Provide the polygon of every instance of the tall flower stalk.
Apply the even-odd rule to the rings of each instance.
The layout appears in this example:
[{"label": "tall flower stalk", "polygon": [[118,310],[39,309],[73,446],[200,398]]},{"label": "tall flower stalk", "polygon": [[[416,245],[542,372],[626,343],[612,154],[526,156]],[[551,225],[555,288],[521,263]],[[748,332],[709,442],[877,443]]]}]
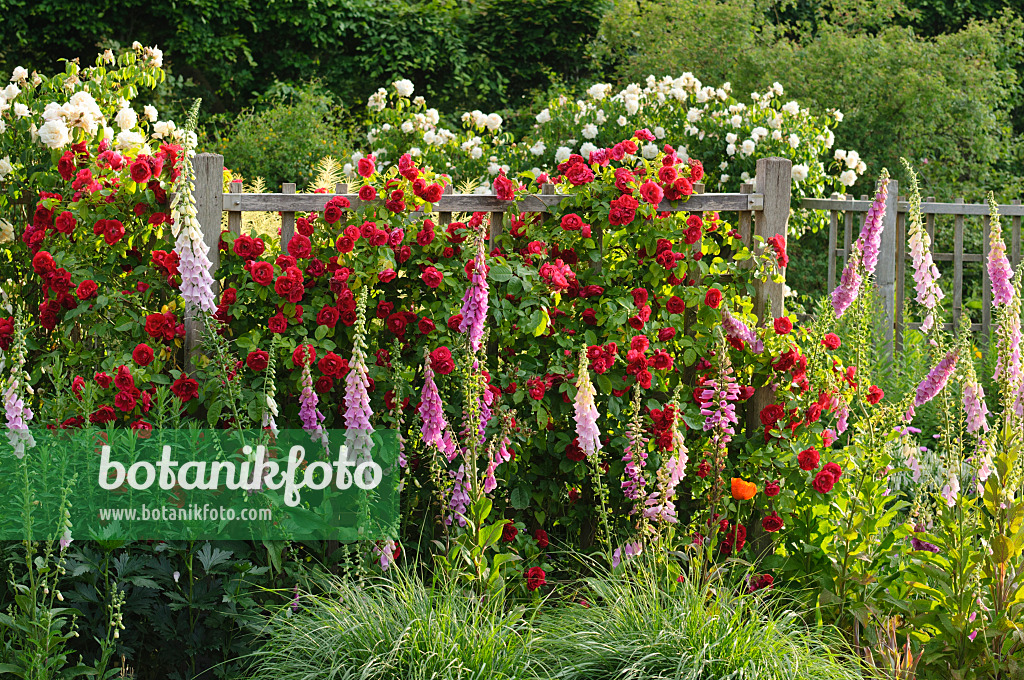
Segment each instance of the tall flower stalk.
[{"label": "tall flower stalk", "polygon": [[883,220],[886,212],[886,204],[888,193],[889,172],[884,167],[879,177],[875,197],[866,215],[857,243],[858,247],[862,254],[863,265],[868,276],[873,275],[878,262],[882,232],[884,228]]},{"label": "tall flower stalk", "polygon": [[677,487],[685,475],[685,468],[688,461],[688,450],[685,445],[683,437],[678,427],[678,420],[680,412],[678,400],[674,399],[668,408],[672,408],[674,415],[671,428],[672,442],[672,450],[664,452],[662,464],[657,471],[656,489],[646,500],[645,518],[674,524],[678,521],[674,500]]},{"label": "tall flower stalk", "polygon": [[1014,290],[1012,281],[1013,271],[1006,254],[1006,247],[1002,235],[998,207],[992,192],[988,192],[987,201],[989,205],[990,223],[989,250],[987,266],[992,288],[992,304],[997,307],[1011,303],[1014,295]]},{"label": "tall flower stalk", "polygon": [[461,312],[463,317],[459,327],[460,332],[468,333],[468,337],[471,349],[474,353],[479,351],[484,333],[484,326],[488,311],[488,286],[486,274],[484,235],[482,229],[474,235],[476,242],[476,249],[471,276],[471,282],[464,295]]},{"label": "tall flower stalk", "polygon": [[26,450],[35,446],[35,441],[29,430],[29,426],[34,414],[26,402],[27,397],[33,393],[29,376],[25,369],[27,351],[25,333],[21,315],[15,314],[15,330],[12,348],[8,355],[12,361],[9,375],[3,387],[3,404],[8,429],[7,437],[18,459],[23,458]]},{"label": "tall flower stalk", "polygon": [[217,306],[213,290],[212,264],[209,258],[209,248],[204,240],[201,226],[198,219],[194,195],[194,172],[193,161],[196,151],[197,138],[194,131],[198,114],[199,99],[190,111],[183,141],[182,172],[175,186],[176,198],[172,211],[171,228],[179,258],[179,270],[181,277],[180,292],[188,308],[201,310],[209,314],[215,313]]},{"label": "tall flower stalk", "polygon": [[586,351],[581,349],[580,355],[578,376],[576,385],[577,389],[574,405],[574,413],[575,427],[580,447],[588,457],[595,455],[601,448],[600,434],[597,424],[599,415],[595,402],[596,392],[589,376],[589,364]]},{"label": "tall flower stalk", "polygon": [[310,435],[313,441],[319,442],[324,446],[325,450],[329,450],[329,445],[327,433],[323,426],[326,417],[317,408],[319,399],[313,387],[313,381],[310,367],[313,355],[304,348],[303,353],[303,365],[301,379],[300,409],[299,414],[303,429]]},{"label": "tall flower stalk", "polygon": [[360,293],[357,308],[357,318],[351,359],[349,363],[349,371],[344,378],[346,387],[344,398],[345,410],[344,419],[347,430],[346,439],[350,460],[359,460],[360,456],[368,455],[372,445],[371,435],[374,430],[370,422],[372,412],[369,401],[368,390],[369,385],[365,351],[366,315],[367,294],[365,286]]},{"label": "tall flower stalk", "polygon": [[924,226],[921,211],[921,199],[917,176],[906,159],[900,158],[909,179],[909,210],[908,214],[910,251],[914,273],[916,300],[926,311],[921,328],[922,332],[927,333],[933,328],[935,316],[938,312],[939,304],[945,295],[938,284],[939,272],[933,260],[931,250],[931,240]]},{"label": "tall flower stalk", "polygon": [[750,328],[742,321],[733,316],[727,309],[723,309],[722,314],[722,326],[723,330],[729,338],[745,342],[753,353],[761,353],[764,349],[764,344]]},{"label": "tall flower stalk", "polygon": [[429,350],[425,350],[424,375],[424,385],[421,395],[421,403],[419,407],[421,422],[422,442],[428,446],[432,446],[445,455],[449,462],[453,459],[457,450],[450,436],[446,436],[449,427],[444,414],[444,407],[435,380],[435,376],[431,363],[431,356]]},{"label": "tall flower stalk", "polygon": [[963,389],[963,400],[965,412],[967,417],[966,428],[969,433],[986,433],[989,429],[987,418],[988,410],[985,400],[984,389],[978,381],[971,362],[967,361]]},{"label": "tall flower stalk", "polygon": [[841,275],[839,286],[831,294],[831,301],[837,319],[842,317],[845,312],[858,297],[862,283],[862,278],[859,271],[861,260],[861,251],[855,244]]},{"label": "tall flower stalk", "polygon": [[917,388],[913,404],[908,410],[906,417],[908,421],[913,417],[915,408],[923,405],[929,402],[943,390],[954,371],[958,362],[959,356],[958,350],[952,350],[946,354],[921,382]]},{"label": "tall flower stalk", "polygon": [[621,485],[624,496],[636,502],[631,514],[637,513],[643,505],[646,494],[647,480],[644,475],[647,457],[647,444],[648,440],[644,435],[642,420],[641,400],[642,396],[638,383],[634,388],[634,393],[632,403],[632,414],[625,435],[627,441],[622,459],[625,464],[624,475]]}]

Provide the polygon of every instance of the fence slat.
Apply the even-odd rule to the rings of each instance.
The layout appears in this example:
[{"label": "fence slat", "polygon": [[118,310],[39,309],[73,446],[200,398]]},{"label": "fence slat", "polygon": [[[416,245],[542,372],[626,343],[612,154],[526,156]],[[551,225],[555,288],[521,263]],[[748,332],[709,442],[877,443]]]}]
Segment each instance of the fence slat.
[{"label": "fence slat", "polygon": [[[241,227],[242,215],[241,211],[235,210],[228,211],[228,231],[238,237],[241,233]],[[233,182],[229,184],[229,193],[234,194],[242,193],[244,185],[240,182]]]},{"label": "fence slat", "polygon": [[[1011,258],[1015,271],[1019,266],[1022,258],[1021,247],[1021,215],[1012,217]],[[1016,199],[1012,201],[1013,205],[1017,206],[1021,204],[1021,199]]]},{"label": "fence slat", "polygon": [[907,212],[898,212],[896,222],[896,295],[895,318],[895,344],[896,352],[902,352],[905,328],[905,317],[904,319],[906,266],[907,257],[906,250],[907,236],[906,232]]},{"label": "fence slat", "polygon": [[505,213],[495,211],[490,213],[488,248],[492,249],[495,247],[497,239],[502,233],[504,229],[504,221]]},{"label": "fence slat", "polygon": [[[837,210],[830,210],[829,233],[828,258],[827,292],[834,290],[836,286],[836,264],[839,214]],[[834,192],[831,197],[834,200],[838,200],[840,194]]]},{"label": "fence slat", "polygon": [[[438,217],[439,225],[443,228],[445,228],[452,223],[452,213],[448,211],[438,212]],[[451,194],[452,190],[452,184],[445,184],[443,191],[442,196]]]},{"label": "fence slat", "polygon": [[[294,234],[295,216],[295,211],[282,211],[281,216],[280,249],[282,253],[287,253],[287,246]],[[282,190],[282,194],[295,194],[296,186],[294,183],[283,183]]]},{"label": "fence slat", "polygon": [[[935,237],[935,217],[934,213],[929,213],[924,215],[925,219],[925,229],[928,236],[933,252],[936,248]],[[934,197],[927,197],[925,201],[934,202]]]},{"label": "fence slat", "polygon": [[[954,328],[959,328],[963,294],[963,266],[964,244],[964,215],[954,215],[954,247],[953,252],[954,274],[953,291],[954,295],[953,306],[953,320]],[[955,199],[955,203],[963,203],[963,197]]]},{"label": "fence slat", "polygon": [[[787,227],[791,201],[791,170],[792,164],[791,160],[775,157],[761,159],[757,160],[755,185],[764,195],[764,203],[763,210],[755,212],[755,235],[760,236],[766,240],[776,235],[780,235],[785,239],[787,235]],[[754,312],[762,325],[781,315],[783,308],[783,284],[772,281],[755,283]]]},{"label": "fence slat", "polygon": [[852,240],[852,234],[854,217],[854,213],[850,210],[846,210],[844,213],[844,237],[843,260],[844,269],[848,261],[851,254]]},{"label": "fence slat", "polygon": [[988,258],[991,223],[991,218],[988,214],[982,217],[983,225],[983,242],[982,247],[983,251],[982,278],[982,294],[983,298],[982,307],[982,340],[987,346],[991,324],[991,297],[992,293],[989,276],[988,267],[984,265]]},{"label": "fence slat", "polygon": [[[195,183],[194,195],[196,203],[197,218],[200,224],[204,242],[208,248],[208,257],[211,263],[211,272],[216,272],[219,267],[219,247],[223,210],[223,156],[216,154],[197,154],[194,159]],[[185,321],[186,336],[185,340],[186,358],[185,368],[187,373],[194,371],[194,360],[199,348],[199,330],[194,316],[195,310],[186,308]],[[215,279],[213,286],[215,294],[219,287]]]}]

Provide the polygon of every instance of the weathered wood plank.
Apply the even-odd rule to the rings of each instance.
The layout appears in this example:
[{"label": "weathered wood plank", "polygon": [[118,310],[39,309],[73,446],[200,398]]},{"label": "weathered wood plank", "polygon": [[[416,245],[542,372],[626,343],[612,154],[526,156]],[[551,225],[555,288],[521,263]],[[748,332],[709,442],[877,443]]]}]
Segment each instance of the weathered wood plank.
[{"label": "weathered wood plank", "polygon": [[[241,231],[242,214],[241,211],[228,211],[228,231],[236,236],[240,235]],[[242,194],[243,188],[242,182],[232,182],[229,186],[229,194]]]},{"label": "weathered wood plank", "polygon": [[[244,194],[225,194],[223,200],[223,210],[250,211],[313,212],[321,210],[333,194]],[[724,193],[693,195],[686,201],[674,202],[662,201],[658,210],[667,212],[738,211],[759,209],[764,199],[761,194]],[[503,212],[508,210],[510,203],[491,195],[466,195],[455,194],[443,196],[439,202],[433,205],[433,210],[439,212]],[[548,212],[559,205],[566,196],[557,194],[547,196],[533,194],[525,197],[519,205],[521,212]],[[354,206],[358,200],[357,194],[345,194]]]},{"label": "weathered wood plank", "polygon": [[[988,268],[984,263],[981,268],[982,270],[982,293],[983,297],[982,308],[982,341],[987,343],[991,326],[991,300],[992,294],[989,276]],[[987,261],[989,249],[991,218],[988,214],[982,217],[983,227],[983,242],[982,246],[983,254],[983,262]]]},{"label": "weathered wood plank", "polygon": [[[200,224],[204,242],[208,249],[208,258],[211,263],[211,272],[216,272],[219,266],[219,246],[223,213],[220,198],[223,194],[223,156],[216,154],[197,154],[194,159],[195,183],[194,196],[196,203],[197,218]],[[195,318],[195,310],[186,308],[185,325],[186,372],[191,373],[194,368],[194,360],[199,350],[199,328]],[[214,281],[214,292],[217,293],[218,283]]]},{"label": "weathered wood plank", "polygon": [[[295,211],[285,210],[281,210],[280,249],[282,253],[287,253],[287,246],[294,234],[295,220]],[[295,183],[284,183],[282,187],[282,191],[284,195],[295,195],[296,187]],[[327,205],[325,200],[324,205]]]},{"label": "weathered wood plank", "polygon": [[[954,273],[953,292],[954,296],[953,305],[953,318],[954,328],[959,328],[960,318],[962,309],[963,285],[964,227],[964,215],[954,215],[954,249],[953,253]],[[958,198],[956,202],[962,202],[964,198]]]},{"label": "weathered wood plank", "polygon": [[897,234],[898,200],[898,181],[891,178],[888,182],[888,190],[880,240],[880,250],[878,263],[875,272],[875,278],[883,309],[883,322],[882,335],[888,356],[894,360],[896,278],[898,251]]},{"label": "weathered wood plank", "polygon": [[[860,200],[849,200],[841,202],[833,199],[803,199],[794,205],[795,209],[814,210],[851,210],[855,212],[866,212],[872,203],[866,196],[862,196]],[[987,215],[989,210],[987,204],[971,204],[922,202],[921,207],[923,214],[965,215]],[[1000,215],[1013,216],[1019,216],[1024,215],[1024,205],[999,205]],[[906,202],[899,202],[899,210],[904,211],[908,210],[910,204]]]},{"label": "weathered wood plank", "polygon": [[904,310],[906,293],[905,288],[907,255],[906,250],[907,236],[906,231],[907,213],[897,213],[896,226],[896,292],[895,315],[895,349],[897,353],[902,352],[905,326]]},{"label": "weathered wood plank", "polygon": [[[836,286],[836,267],[838,232],[839,216],[839,212],[835,210],[830,210],[828,257],[827,292],[833,291]],[[837,201],[839,195],[838,193],[833,193],[832,198]]]},{"label": "weathered wood plank", "polygon": [[[1019,266],[1022,259],[1021,244],[1021,216],[1013,216],[1012,223],[1011,247],[1010,251],[1011,255],[1011,261],[1016,271]],[[1016,199],[1012,201],[1013,206],[1018,206],[1022,203],[1020,199]]]}]

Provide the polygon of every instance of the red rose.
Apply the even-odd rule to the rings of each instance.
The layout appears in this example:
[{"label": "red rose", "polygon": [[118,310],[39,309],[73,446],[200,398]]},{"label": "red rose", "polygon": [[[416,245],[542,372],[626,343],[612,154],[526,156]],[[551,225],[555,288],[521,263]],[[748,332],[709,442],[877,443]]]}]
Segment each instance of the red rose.
[{"label": "red rose", "polygon": [[98,286],[95,281],[88,279],[79,284],[76,290],[77,297],[82,301],[90,299],[96,296],[98,290]]},{"label": "red rose", "polygon": [[773,480],[765,484],[764,492],[767,497],[774,497],[778,495],[781,491],[781,486],[777,480]]},{"label": "red rose", "polygon": [[518,528],[513,523],[509,522],[503,525],[502,536],[502,540],[506,542],[511,542],[515,539],[519,532]]},{"label": "red rose", "polygon": [[325,394],[329,392],[333,389],[333,379],[329,376],[324,375],[317,379],[314,385],[314,390],[320,394]]},{"label": "red rose", "polygon": [[609,215],[609,220],[611,225],[628,225],[634,221],[639,203],[630,194],[624,194],[618,198],[611,201],[611,207]]},{"label": "red rose", "polygon": [[775,333],[779,335],[784,335],[790,333],[793,327],[792,321],[787,317],[780,317],[775,319],[773,324]]},{"label": "red rose", "polygon": [[587,456],[579,444],[578,437],[573,439],[570,443],[566,445],[565,452],[567,458],[572,461],[577,462],[584,460]]},{"label": "red rose", "polygon": [[110,375],[104,372],[98,372],[94,374],[94,379],[97,384],[103,389],[107,389],[111,384],[113,379]]},{"label": "red rose", "polygon": [[268,319],[268,328],[271,332],[279,334],[284,333],[287,329],[287,321],[282,313],[279,312]]},{"label": "red rose", "polygon": [[75,153],[69,150],[64,153],[58,162],[58,172],[65,181],[71,181],[75,174],[76,168]]},{"label": "red rose", "polygon": [[388,283],[392,281],[397,277],[397,273],[392,269],[388,268],[383,270],[377,275],[378,279],[381,283]]},{"label": "red rose", "polygon": [[326,306],[317,313],[316,320],[318,325],[330,328],[334,328],[338,321],[339,320],[340,314],[337,308],[332,306]]},{"label": "red rose", "polygon": [[139,184],[144,184],[150,179],[152,172],[151,167],[144,156],[140,156],[131,164],[130,171],[130,175],[133,181]]},{"label": "red rose", "polygon": [[94,424],[101,425],[114,421],[117,418],[116,413],[113,408],[108,405],[101,405],[94,413],[90,415],[90,422]]},{"label": "red rose", "polygon": [[454,364],[450,349],[446,346],[441,346],[432,351],[430,355],[431,365],[436,372],[441,375],[449,375],[454,369]]},{"label": "red rose", "polygon": [[759,415],[760,421],[765,428],[770,428],[774,426],[777,421],[782,418],[785,414],[783,407],[777,404],[769,404],[762,409]]},{"label": "red rose", "polygon": [[300,368],[306,364],[307,360],[311,363],[316,361],[316,350],[310,345],[306,344],[304,345],[300,345],[293,351],[292,360],[296,368]]},{"label": "red rose", "polygon": [[709,307],[717,309],[720,305],[722,300],[722,292],[716,288],[710,288],[705,295],[705,304]]},{"label": "red rose", "polygon": [[669,340],[675,337],[676,333],[676,327],[667,327],[659,330],[658,333],[658,340],[664,342]]},{"label": "red rose", "polygon": [[701,161],[691,158],[688,162],[691,170],[690,177],[693,182],[698,182],[704,177],[704,170]]},{"label": "red rose", "polygon": [[334,352],[327,352],[318,364],[318,368],[324,375],[332,377],[341,378],[347,368],[347,362]]},{"label": "red rose", "polygon": [[360,176],[367,178],[373,175],[375,171],[375,157],[373,155],[359,159],[357,166],[357,171]]},{"label": "red rose", "polygon": [[76,222],[71,212],[69,211],[64,211],[55,219],[55,227],[58,232],[66,234],[71,234],[76,226]]},{"label": "red rose", "polygon": [[815,469],[819,466],[820,458],[820,454],[814,447],[801,451],[798,455],[798,463],[801,470],[810,471]]},{"label": "red rose", "polygon": [[762,526],[764,530],[770,533],[776,532],[784,527],[784,523],[781,517],[775,512],[773,513],[762,520]]},{"label": "red rose", "polygon": [[257,262],[251,266],[250,273],[253,279],[257,284],[268,287],[274,278],[274,269],[273,265],[267,262]]},{"label": "red rose", "polygon": [[246,357],[246,365],[252,370],[257,372],[265,370],[269,363],[269,356],[268,352],[261,350],[251,350]]},{"label": "red rose", "polygon": [[584,223],[581,217],[573,212],[569,214],[565,215],[561,218],[561,229],[568,231],[579,231],[582,227]]},{"label": "red rose", "polygon": [[825,464],[822,470],[831,474],[836,482],[841,478],[842,474],[842,469],[836,462],[830,462]]},{"label": "red rose", "polygon": [[288,243],[287,247],[288,253],[297,259],[305,259],[310,257],[312,253],[311,246],[311,242],[309,238],[301,234],[294,234]]},{"label": "red rose", "polygon": [[816,491],[822,494],[826,494],[830,492],[834,486],[835,480],[833,476],[828,472],[824,470],[820,470],[815,477],[812,483],[812,487]]},{"label": "red rose", "polygon": [[122,223],[116,219],[106,220],[104,232],[104,241],[111,246],[118,242],[125,235],[125,229]]},{"label": "red rose", "polygon": [[136,364],[143,367],[147,366],[154,360],[154,352],[146,343],[139,343],[133,351],[132,356]]},{"label": "red rose", "polygon": [[234,288],[226,288],[221,295],[221,303],[228,305],[234,304],[237,300],[237,290]]},{"label": "red rose", "polygon": [[459,329],[463,320],[463,314],[456,314],[451,316],[448,320],[447,325],[450,330],[454,332],[460,332]]},{"label": "red rose", "polygon": [[136,399],[130,392],[122,391],[117,394],[114,401],[114,404],[117,408],[126,413],[132,411],[136,405]]},{"label": "red rose", "polygon": [[419,332],[424,335],[426,335],[435,330],[435,325],[433,321],[427,318],[419,319],[418,326]]},{"label": "red rose", "polygon": [[684,239],[686,243],[691,245],[697,243],[701,239],[702,231],[700,227],[688,227],[684,234]]},{"label": "red rose", "polygon": [[198,383],[194,379],[188,378],[184,373],[171,385],[171,391],[183,402],[187,402],[198,396]]},{"label": "red rose", "polygon": [[582,162],[578,162],[566,170],[565,177],[573,186],[578,186],[593,181],[594,175],[589,166]]},{"label": "red rose", "polygon": [[647,370],[645,369],[638,372],[636,376],[637,381],[643,389],[650,389],[652,382],[652,374]]},{"label": "red rose", "polygon": [[768,239],[767,240],[767,244],[772,246],[775,250],[778,263],[780,268],[786,268],[789,260],[786,250],[785,236],[777,234]]},{"label": "red rose", "polygon": [[511,180],[507,178],[502,170],[498,176],[496,176],[493,183],[495,194],[499,200],[508,201],[514,200],[515,186]]},{"label": "red rose", "polygon": [[664,196],[663,189],[656,183],[648,180],[641,185],[640,190],[641,197],[650,204],[656,206],[660,203]]},{"label": "red rose", "polygon": [[836,334],[832,333],[827,333],[824,337],[821,343],[823,346],[830,350],[834,350],[838,349],[841,345],[841,340]]},{"label": "red rose", "polygon": [[359,198],[363,201],[371,201],[377,199],[377,192],[375,188],[368,185],[364,185],[358,190],[358,194]]},{"label": "red rose", "polygon": [[869,389],[868,393],[867,400],[870,404],[877,404],[881,401],[884,396],[884,391],[877,386],[873,384]]},{"label": "red rose", "polygon": [[431,288],[437,288],[443,280],[443,273],[434,267],[431,266],[426,268],[422,273],[421,278],[425,285]]},{"label": "red rose", "polygon": [[424,247],[432,243],[436,235],[433,229],[428,229],[424,228],[419,231],[416,238],[418,245]]},{"label": "red rose", "polygon": [[389,330],[397,336],[402,337],[405,333],[407,322],[404,313],[396,313],[389,316],[386,321],[386,325]]},{"label": "red rose", "polygon": [[534,533],[534,538],[537,542],[538,548],[543,549],[547,548],[549,545],[549,539],[548,535],[546,531],[542,529],[537,529]]},{"label": "red rose", "polygon": [[672,296],[666,304],[666,309],[672,314],[682,314],[685,310],[685,304],[683,300],[677,296]]},{"label": "red rose", "polygon": [[[532,567],[525,572],[525,576],[528,590],[535,591],[542,586],[546,584],[545,578],[546,574],[544,570],[540,567]],[[574,489],[569,491],[571,501],[573,501],[573,493],[578,499],[578,491]]]}]

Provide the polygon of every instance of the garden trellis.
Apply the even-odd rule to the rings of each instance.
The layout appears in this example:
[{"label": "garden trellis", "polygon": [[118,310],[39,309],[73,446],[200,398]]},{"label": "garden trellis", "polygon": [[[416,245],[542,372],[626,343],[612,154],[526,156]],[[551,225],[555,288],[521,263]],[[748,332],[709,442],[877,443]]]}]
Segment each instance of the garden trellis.
[{"label": "garden trellis", "polygon": [[[335,188],[335,194],[298,194],[293,183],[284,184],[281,193],[265,194],[243,193],[241,183],[232,183],[227,194],[223,190],[223,156],[216,154],[198,154],[195,159],[195,195],[197,212],[214,272],[219,264],[219,242],[226,212],[228,231],[240,234],[243,212],[279,212],[281,216],[281,251],[285,252],[288,242],[294,234],[296,212],[320,211],[334,195],[344,196],[355,209],[362,202],[357,194],[349,193],[347,184],[339,183]],[[740,193],[702,193],[703,186],[698,183],[688,201],[672,203],[663,201],[658,210],[672,212],[731,212],[737,215],[736,225],[744,243],[750,246],[755,235],[766,240],[776,235],[786,236],[791,203],[792,179],[792,162],[788,159],[772,157],[757,160],[755,182],[742,185]],[[446,193],[433,208],[442,227],[449,224],[454,213],[487,212],[490,216],[490,235],[491,245],[504,228],[505,214],[512,205],[492,195]],[[753,311],[762,326],[781,314],[783,306],[783,282],[770,280],[757,282]],[[521,213],[551,212],[566,198],[556,193],[554,184],[545,184],[541,195],[528,195],[517,205]],[[199,346],[199,328],[193,319],[186,319],[186,343],[190,363]],[[762,388],[752,399],[748,413],[756,421],[760,408],[770,402],[770,394]]]},{"label": "garden trellis", "polygon": [[[971,331],[980,331],[987,342],[992,327],[991,310],[991,287],[986,264],[989,252],[990,221],[989,206],[983,203],[965,203],[962,197],[951,203],[935,202],[934,197],[928,197],[921,202],[921,210],[933,250],[932,257],[937,262],[952,262],[952,288],[945,291],[952,294],[952,322],[944,322],[944,329],[951,330],[958,328],[964,307],[964,264],[980,263],[982,289],[981,322],[971,324]],[[906,220],[909,209],[908,198],[898,195],[898,182],[890,179],[876,280],[883,305],[885,339],[890,357],[901,350],[906,329],[920,329],[920,322],[907,323],[905,317],[907,262],[911,257],[907,249],[907,229]],[[835,289],[839,271],[845,263],[854,240],[855,216],[859,214],[858,229],[871,205],[870,197],[862,195],[858,201],[834,193],[829,199],[804,199],[798,206],[805,210],[829,211],[828,291]],[[1018,269],[1022,259],[1021,222],[1024,210],[1020,200],[1014,200],[1012,204],[999,206],[1000,216],[1009,218],[1010,226],[1008,256],[1014,268]],[[951,216],[953,220],[953,252],[939,252],[935,242],[936,220],[938,216]],[[982,235],[981,253],[965,252],[965,230],[979,218]]]}]

